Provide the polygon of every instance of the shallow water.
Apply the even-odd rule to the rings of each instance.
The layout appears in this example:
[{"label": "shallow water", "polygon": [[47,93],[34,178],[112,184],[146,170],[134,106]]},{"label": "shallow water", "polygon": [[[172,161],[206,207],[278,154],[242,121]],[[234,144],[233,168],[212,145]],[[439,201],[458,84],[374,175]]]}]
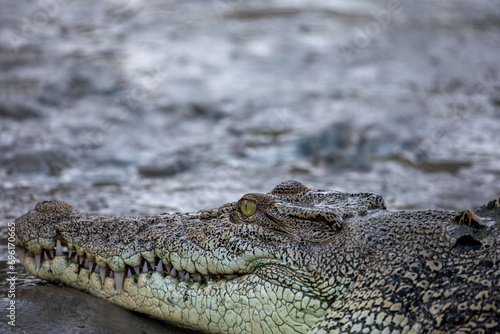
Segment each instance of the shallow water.
[{"label": "shallow water", "polygon": [[[500,152],[498,148],[500,128],[500,32],[500,0],[483,3],[463,0],[423,2],[401,1],[398,8],[387,7],[389,3],[373,1],[243,1],[135,1],[125,5],[115,1],[32,1],[16,2],[0,0],[0,171],[1,281],[5,283],[7,254],[6,225],[33,207],[39,200],[62,199],[81,210],[117,215],[139,215],[210,208],[234,201],[247,192],[266,192],[285,179],[296,179],[311,187],[350,191],[372,191],[383,195],[390,209],[440,208],[461,210],[473,208],[500,194]],[[77,300],[92,309],[96,299],[65,289],[58,293],[42,281],[28,277],[17,263],[18,290],[17,332],[86,332],[81,324],[95,323],[91,331],[109,332],[108,321],[67,307]],[[132,318],[129,328],[157,325],[153,320],[119,309],[113,319]],[[43,303],[53,298],[67,311],[60,318],[43,312],[52,308]],[[2,309],[9,303],[7,285],[2,285]],[[0,329],[11,331],[3,315]],[[26,319],[45,319],[34,324]]]}]

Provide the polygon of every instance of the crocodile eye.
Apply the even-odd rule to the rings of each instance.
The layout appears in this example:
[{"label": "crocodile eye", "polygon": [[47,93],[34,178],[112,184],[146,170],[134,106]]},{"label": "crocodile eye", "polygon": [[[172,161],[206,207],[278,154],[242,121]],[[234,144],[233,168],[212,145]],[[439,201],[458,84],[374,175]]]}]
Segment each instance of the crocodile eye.
[{"label": "crocodile eye", "polygon": [[255,214],[257,207],[255,202],[247,199],[244,199],[240,201],[240,209],[242,213],[245,217],[249,217]]}]

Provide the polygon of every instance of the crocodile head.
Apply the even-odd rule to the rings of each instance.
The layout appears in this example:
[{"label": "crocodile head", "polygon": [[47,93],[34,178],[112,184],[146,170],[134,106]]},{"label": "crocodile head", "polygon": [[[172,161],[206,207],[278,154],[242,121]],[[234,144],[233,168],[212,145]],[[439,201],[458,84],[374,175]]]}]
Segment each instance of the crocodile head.
[{"label": "crocodile head", "polygon": [[385,209],[384,200],[378,195],[369,193],[349,194],[331,191],[309,189],[297,182],[289,181],[277,186],[268,194],[252,193],[245,195],[237,202],[224,205],[217,209],[184,214],[170,214],[141,218],[108,217],[81,213],[62,201],[40,202],[35,208],[16,220],[16,244],[19,250],[19,259],[29,273],[46,280],[66,284],[122,306],[163,320],[206,332],[259,332],[306,333],[324,316],[331,304],[350,287],[358,274],[358,267],[364,248],[359,226],[345,224],[346,219]]}]

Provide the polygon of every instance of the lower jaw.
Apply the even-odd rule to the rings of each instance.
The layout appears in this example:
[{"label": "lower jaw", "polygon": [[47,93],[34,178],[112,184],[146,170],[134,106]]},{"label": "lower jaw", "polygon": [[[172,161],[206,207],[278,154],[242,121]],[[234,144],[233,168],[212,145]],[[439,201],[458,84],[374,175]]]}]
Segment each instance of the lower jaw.
[{"label": "lower jaw", "polygon": [[[202,282],[184,281],[179,278],[172,277],[165,273],[153,271],[124,278],[122,288],[118,291],[114,278],[106,277],[103,284],[99,272],[92,272],[63,256],[57,256],[52,259],[43,261],[38,269],[34,258],[26,256],[23,265],[30,274],[45,280],[67,285],[118,305],[127,309],[146,314],[158,319],[170,322],[182,326],[209,332],[220,332],[220,329],[209,325],[217,319],[206,319],[198,316],[205,313],[207,306],[196,302],[203,295],[211,295],[215,300],[221,297],[218,292],[223,285],[227,285],[227,281],[222,280],[218,281]],[[233,279],[235,285],[240,279]]]},{"label": "lower jaw", "polygon": [[[70,260],[65,256],[58,256],[42,262],[38,271],[35,258],[26,256],[23,265],[29,273],[42,279],[67,285],[118,305],[174,324],[210,333],[225,333],[233,331],[238,327],[240,332],[287,333],[307,333],[311,327],[326,311],[326,307],[320,302],[305,295],[301,297],[308,300],[308,312],[296,310],[294,319],[288,313],[289,304],[284,301],[269,312],[265,308],[274,305],[270,300],[264,300],[259,297],[270,293],[271,284],[260,280],[254,274],[229,280],[222,280],[203,282],[184,281],[156,271],[125,277],[119,293],[114,278],[106,277],[103,284],[99,273],[91,272]],[[279,314],[280,320],[272,317]],[[307,324],[306,318],[312,322]]]}]

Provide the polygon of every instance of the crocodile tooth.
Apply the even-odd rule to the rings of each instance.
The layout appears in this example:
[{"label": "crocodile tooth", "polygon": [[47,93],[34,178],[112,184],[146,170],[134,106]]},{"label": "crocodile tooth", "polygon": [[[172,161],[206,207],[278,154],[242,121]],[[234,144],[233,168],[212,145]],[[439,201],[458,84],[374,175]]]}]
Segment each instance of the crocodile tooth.
[{"label": "crocodile tooth", "polygon": [[167,264],[166,266],[165,264],[165,270],[168,274],[171,270],[172,268],[172,266]]},{"label": "crocodile tooth", "polygon": [[226,275],[225,277],[227,280],[231,280],[232,279],[237,278],[237,275],[231,274],[230,275]]},{"label": "crocodile tooth", "polygon": [[172,268],[172,269],[169,273],[170,276],[175,277],[176,277],[177,273],[176,269],[174,268]]},{"label": "crocodile tooth", "polygon": [[91,272],[92,272],[94,266],[94,262],[89,260],[88,263],[90,273]]},{"label": "crocodile tooth", "polygon": [[148,271],[148,269],[147,262],[144,262],[143,271],[143,273],[147,273]]},{"label": "crocodile tooth", "polygon": [[68,258],[71,258],[72,256],[73,250],[70,248],[68,248]]},{"label": "crocodile tooth", "polygon": [[201,280],[201,275],[196,273],[195,274],[191,274],[191,275],[195,281],[200,282]]},{"label": "crocodile tooth", "polygon": [[82,255],[81,257],[80,255],[79,260],[80,265],[82,265],[83,261],[84,261],[84,257]]},{"label": "crocodile tooth", "polygon": [[140,266],[135,266],[133,267],[136,274],[139,275],[140,273]]},{"label": "crocodile tooth", "polygon": [[127,273],[127,277],[131,277],[132,275],[131,270],[132,269],[128,268]]},{"label": "crocodile tooth", "polygon": [[63,254],[62,248],[60,240],[57,240],[56,245],[56,254],[54,255],[58,256],[62,256]]},{"label": "crocodile tooth", "polygon": [[44,261],[48,261],[49,259],[48,251],[43,250],[42,252],[44,256]]},{"label": "crocodile tooth", "polygon": [[26,252],[24,248],[22,247],[17,247],[16,250],[18,257],[19,260],[22,265],[24,265],[25,252]]},{"label": "crocodile tooth", "polygon": [[106,269],[104,268],[100,268],[99,270],[102,282],[103,287],[104,285],[105,277]]},{"label": "crocodile tooth", "polygon": [[154,262],[149,262],[150,266],[152,270],[155,270],[155,266]]},{"label": "crocodile tooth", "polygon": [[208,281],[207,282],[211,279],[209,275],[203,275],[203,278],[206,280],[204,281]]},{"label": "crocodile tooth", "polygon": [[182,270],[178,272],[180,276],[181,279],[186,280],[189,278],[189,273],[187,273],[183,270]]},{"label": "crocodile tooth", "polygon": [[42,254],[35,254],[36,270],[37,271],[38,271],[40,267],[41,255]]},{"label": "crocodile tooth", "polygon": [[89,260],[87,259],[85,259],[85,262],[84,267],[88,269],[90,269],[89,264]]},{"label": "crocodile tooth", "polygon": [[51,257],[49,258],[54,258],[54,250],[53,249],[51,250],[47,250],[47,254]]},{"label": "crocodile tooth", "polygon": [[114,273],[115,279],[116,288],[119,294],[120,293],[121,293],[124,277],[124,271],[117,271]]},{"label": "crocodile tooth", "polygon": [[114,271],[111,270],[109,276],[110,278],[114,278]]},{"label": "crocodile tooth", "polygon": [[162,272],[163,270],[162,260],[160,258],[158,265],[156,267],[156,271],[158,272]]}]

